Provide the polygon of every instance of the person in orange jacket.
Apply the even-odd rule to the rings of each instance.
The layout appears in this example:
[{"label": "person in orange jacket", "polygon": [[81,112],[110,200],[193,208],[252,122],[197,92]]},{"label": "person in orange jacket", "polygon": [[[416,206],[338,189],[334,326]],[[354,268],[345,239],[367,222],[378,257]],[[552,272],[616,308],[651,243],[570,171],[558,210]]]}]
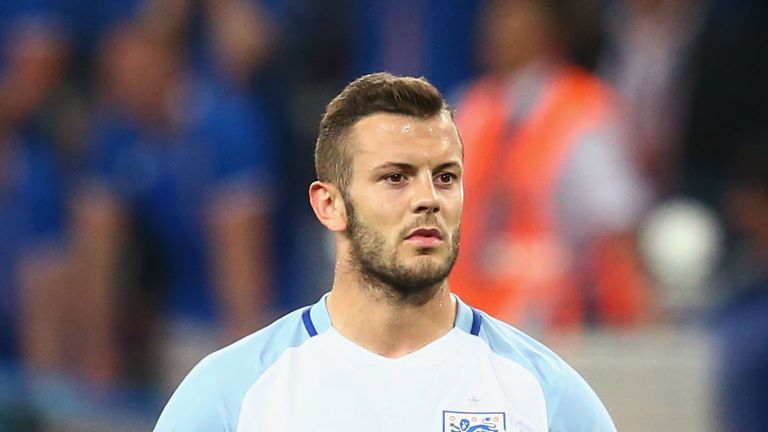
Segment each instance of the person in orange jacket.
[{"label": "person in orange jacket", "polygon": [[595,77],[565,61],[559,51],[557,10],[553,1],[517,0],[497,0],[489,3],[481,24],[482,55],[488,72],[467,87],[456,104],[457,119],[465,145],[467,173],[465,181],[467,205],[462,224],[462,251],[450,284],[461,297],[512,323],[545,330],[578,326],[587,320],[613,324],[629,324],[643,319],[649,308],[649,292],[634,249],[633,230],[650,197],[647,186],[626,154],[620,115],[621,105],[612,92]]}]

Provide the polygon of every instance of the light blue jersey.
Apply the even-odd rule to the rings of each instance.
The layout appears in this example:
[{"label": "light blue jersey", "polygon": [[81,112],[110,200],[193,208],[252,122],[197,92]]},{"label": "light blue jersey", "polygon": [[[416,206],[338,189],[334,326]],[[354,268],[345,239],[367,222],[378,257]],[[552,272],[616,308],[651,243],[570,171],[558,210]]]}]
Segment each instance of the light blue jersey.
[{"label": "light blue jersey", "polygon": [[575,432],[608,432],[616,430],[605,408],[594,392],[578,374],[553,352],[516,329],[466,305],[457,298],[457,315],[454,329],[414,353],[395,359],[379,356],[351,342],[332,328],[324,296],[318,303],[291,313],[264,329],[205,358],[187,376],[170,400],[157,423],[156,432],[185,431],[273,432],[292,431],[375,431],[514,432],[562,431]]}]

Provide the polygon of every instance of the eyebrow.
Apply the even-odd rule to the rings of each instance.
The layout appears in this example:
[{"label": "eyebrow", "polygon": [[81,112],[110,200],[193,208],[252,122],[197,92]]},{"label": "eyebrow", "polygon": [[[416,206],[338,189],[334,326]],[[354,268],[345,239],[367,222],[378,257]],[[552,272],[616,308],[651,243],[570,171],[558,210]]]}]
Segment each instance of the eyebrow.
[{"label": "eyebrow", "polygon": [[449,162],[448,162],[438,165],[435,169],[435,171],[443,171],[447,169],[452,168],[461,171],[462,168],[460,163],[453,161]]},{"label": "eyebrow", "polygon": [[415,166],[407,163],[393,162],[385,162],[375,167],[374,170],[381,171],[391,169],[396,169],[405,171],[414,170]]},{"label": "eyebrow", "polygon": [[[375,167],[374,170],[379,171],[390,169],[396,169],[404,171],[412,171],[416,170],[416,166],[408,163],[400,162],[386,162]],[[449,162],[443,163],[437,166],[433,171],[442,171],[451,168],[461,170],[461,164],[455,161],[451,161]]]}]

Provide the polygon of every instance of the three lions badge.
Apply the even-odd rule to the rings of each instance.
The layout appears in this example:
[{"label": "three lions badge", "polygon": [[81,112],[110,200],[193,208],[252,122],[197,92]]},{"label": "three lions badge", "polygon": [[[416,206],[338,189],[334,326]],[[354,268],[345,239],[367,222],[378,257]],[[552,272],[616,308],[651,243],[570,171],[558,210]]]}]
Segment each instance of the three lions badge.
[{"label": "three lions badge", "polygon": [[505,413],[501,412],[471,412],[443,411],[443,432],[506,432]]}]

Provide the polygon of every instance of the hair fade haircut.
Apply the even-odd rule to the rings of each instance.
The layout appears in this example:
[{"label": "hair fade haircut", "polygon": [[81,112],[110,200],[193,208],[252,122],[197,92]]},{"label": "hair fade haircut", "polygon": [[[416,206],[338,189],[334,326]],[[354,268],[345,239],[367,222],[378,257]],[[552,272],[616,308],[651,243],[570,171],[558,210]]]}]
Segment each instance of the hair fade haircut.
[{"label": "hair fade haircut", "polygon": [[321,120],[315,150],[315,167],[318,180],[338,185],[342,192],[348,189],[352,174],[352,158],[348,146],[351,129],[357,122],[369,115],[377,113],[393,113],[425,119],[433,117],[443,112],[447,112],[452,115],[451,109],[440,92],[423,77],[402,77],[382,72],[365,75],[348,84],[327,106]]}]

